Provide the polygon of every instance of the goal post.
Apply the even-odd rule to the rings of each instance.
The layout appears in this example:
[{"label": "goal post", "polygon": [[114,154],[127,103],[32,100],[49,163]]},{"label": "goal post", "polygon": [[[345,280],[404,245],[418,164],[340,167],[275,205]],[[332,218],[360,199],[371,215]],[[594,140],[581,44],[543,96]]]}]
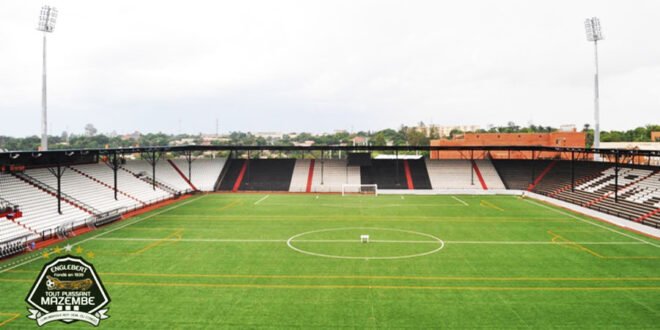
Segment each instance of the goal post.
[{"label": "goal post", "polygon": [[349,194],[370,195],[377,196],[378,192],[377,184],[342,184],[342,196],[347,196],[345,195]]}]

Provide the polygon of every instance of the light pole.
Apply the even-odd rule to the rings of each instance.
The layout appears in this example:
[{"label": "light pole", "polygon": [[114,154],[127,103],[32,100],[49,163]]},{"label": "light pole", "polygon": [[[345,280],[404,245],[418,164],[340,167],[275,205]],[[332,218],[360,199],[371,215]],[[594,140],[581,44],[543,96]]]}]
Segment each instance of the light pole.
[{"label": "light pole", "polygon": [[42,113],[41,128],[42,132],[41,139],[41,150],[48,150],[47,115],[47,90],[46,67],[46,37],[47,33],[52,33],[54,29],[57,16],[57,9],[46,5],[43,5],[39,18],[39,23],[37,29],[38,30],[43,32],[43,56],[42,79]]},{"label": "light pole", "polygon": [[599,110],[599,83],[598,54],[597,47],[598,41],[604,39],[601,30],[599,19],[596,17],[585,19],[585,27],[587,39],[590,42],[594,42],[595,69],[594,84],[595,91],[594,98],[594,117],[595,121],[594,138],[594,148],[598,149],[600,146],[600,133]]}]

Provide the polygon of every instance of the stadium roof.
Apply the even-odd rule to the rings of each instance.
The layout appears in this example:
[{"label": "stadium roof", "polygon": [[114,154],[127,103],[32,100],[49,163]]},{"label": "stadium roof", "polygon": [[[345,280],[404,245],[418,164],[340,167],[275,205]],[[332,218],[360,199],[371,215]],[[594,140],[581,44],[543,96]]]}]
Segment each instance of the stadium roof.
[{"label": "stadium roof", "polygon": [[154,146],[121,148],[79,149],[69,149],[42,151],[8,151],[0,153],[0,161],[11,158],[15,159],[26,156],[35,158],[44,155],[55,156],[53,155],[94,154],[101,155],[164,152],[178,152],[182,153],[196,151],[237,151],[241,152],[248,151],[335,151],[358,152],[385,151],[395,152],[412,151],[441,151],[445,150],[462,151],[541,151],[557,152],[596,153],[606,155],[626,155],[660,157],[660,150],[611,149],[571,148],[558,147],[526,146],[408,146],[341,146],[325,145],[303,146],[264,146],[252,145],[248,146],[230,145],[186,145],[184,146]]}]

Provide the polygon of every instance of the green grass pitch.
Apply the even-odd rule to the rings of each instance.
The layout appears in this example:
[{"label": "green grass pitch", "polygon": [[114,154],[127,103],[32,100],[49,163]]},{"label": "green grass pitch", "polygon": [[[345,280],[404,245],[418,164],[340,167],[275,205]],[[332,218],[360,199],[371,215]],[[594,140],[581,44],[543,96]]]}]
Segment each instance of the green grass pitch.
[{"label": "green grass pitch", "polygon": [[[76,254],[93,263],[112,298],[108,316],[99,327],[123,329],[216,328],[221,327],[332,328],[656,328],[660,327],[660,242],[598,221],[535,201],[511,196],[365,196],[258,194],[213,194],[197,196],[71,239]],[[60,254],[53,250],[47,258],[38,253],[15,258],[0,264],[0,324],[8,328],[33,328],[37,324],[28,318],[24,300],[42,265]],[[91,327],[80,322],[68,325],[56,321],[45,326],[65,328]],[[370,243],[360,243],[360,235],[369,235]],[[35,259],[12,269],[17,261]]]}]

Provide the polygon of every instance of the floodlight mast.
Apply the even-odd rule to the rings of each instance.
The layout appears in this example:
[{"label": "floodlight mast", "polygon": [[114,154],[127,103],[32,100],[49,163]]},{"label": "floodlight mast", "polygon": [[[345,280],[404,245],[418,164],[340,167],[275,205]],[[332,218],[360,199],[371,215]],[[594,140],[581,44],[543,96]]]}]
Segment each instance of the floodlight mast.
[{"label": "floodlight mast", "polygon": [[594,41],[595,74],[594,79],[594,118],[595,122],[594,137],[594,148],[600,148],[600,132],[599,109],[599,78],[598,55],[597,45],[599,40],[604,40],[602,33],[599,19],[596,17],[585,19],[585,27],[587,39],[589,42]]},{"label": "floodlight mast", "polygon": [[54,29],[57,17],[57,8],[45,5],[41,9],[37,30],[42,31],[43,33],[43,54],[42,61],[43,59],[42,74],[42,99],[41,142],[41,150],[48,150],[47,102],[47,86],[46,63],[46,54],[47,44],[46,40],[47,33],[52,33]]}]

